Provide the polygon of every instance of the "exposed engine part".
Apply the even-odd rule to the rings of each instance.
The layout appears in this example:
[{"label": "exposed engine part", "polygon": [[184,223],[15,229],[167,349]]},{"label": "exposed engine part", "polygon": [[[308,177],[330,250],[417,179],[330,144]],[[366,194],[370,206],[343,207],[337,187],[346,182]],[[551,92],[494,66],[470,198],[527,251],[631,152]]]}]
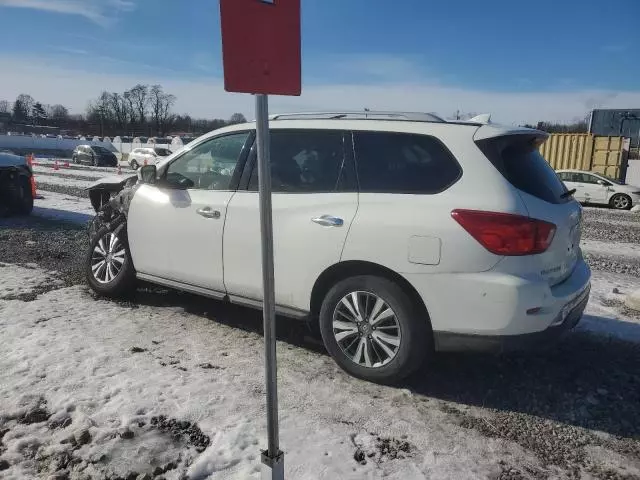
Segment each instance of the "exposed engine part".
[{"label": "exposed engine part", "polygon": [[109,231],[115,231],[126,224],[127,216],[131,201],[139,185],[135,177],[126,181],[119,192],[113,195],[115,189],[110,185],[106,188],[93,188],[89,193],[92,204],[97,211],[96,215],[89,225],[88,234],[92,239],[99,230],[105,225]]}]

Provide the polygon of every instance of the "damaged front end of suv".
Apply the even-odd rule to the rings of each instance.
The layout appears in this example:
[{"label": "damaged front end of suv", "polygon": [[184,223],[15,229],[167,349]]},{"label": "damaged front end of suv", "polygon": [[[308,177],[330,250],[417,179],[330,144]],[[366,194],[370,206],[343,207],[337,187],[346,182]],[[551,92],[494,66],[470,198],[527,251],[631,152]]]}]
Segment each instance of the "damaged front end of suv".
[{"label": "damaged front end of suv", "polygon": [[33,211],[34,199],[33,176],[32,171],[24,157],[8,153],[0,152],[0,217],[17,214],[20,215],[28,215]]},{"label": "damaged front end of suv", "polygon": [[88,190],[89,196],[92,206],[96,212],[96,216],[90,222],[88,231],[90,239],[93,240],[98,232],[105,228],[111,232],[118,232],[124,228],[126,223],[130,203],[139,185],[137,176],[130,176],[126,178],[118,177],[109,177],[96,181]]},{"label": "damaged front end of suv", "polygon": [[138,179],[136,175],[124,178],[120,176],[101,179],[88,188],[91,203],[96,213],[88,228],[89,240],[89,248],[85,266],[87,280],[92,289],[99,294],[110,296],[120,296],[135,292],[136,272],[129,252],[127,232],[127,217],[132,198],[139,186]]}]

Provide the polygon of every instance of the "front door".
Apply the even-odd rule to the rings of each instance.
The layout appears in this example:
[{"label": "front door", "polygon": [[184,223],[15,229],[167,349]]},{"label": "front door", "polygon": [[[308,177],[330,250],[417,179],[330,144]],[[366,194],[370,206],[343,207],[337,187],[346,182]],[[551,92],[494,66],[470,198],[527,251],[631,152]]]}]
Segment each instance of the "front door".
[{"label": "front door", "polygon": [[607,202],[607,187],[597,182],[602,181],[597,177],[587,173],[576,173],[577,180],[576,184],[577,191],[580,195],[576,199],[588,203],[601,204]]},{"label": "front door", "polygon": [[[349,136],[340,131],[312,130],[287,130],[271,129],[271,153],[275,299],[278,306],[302,312],[309,311],[310,294],[314,283],[323,271],[339,261],[351,223],[356,213],[358,197],[352,160]],[[225,229],[224,244],[225,286],[232,299],[257,302],[263,298],[261,267],[261,243],[258,192],[258,177],[254,154],[252,154],[253,168],[247,189],[238,191],[230,201]]]},{"label": "front door", "polygon": [[140,273],[224,293],[222,258],[222,236],[229,203],[234,194],[240,174],[241,162],[246,156],[250,136],[249,132],[239,132],[207,139],[191,147],[169,164],[161,174],[158,185],[142,185],[135,194],[129,211],[128,228],[130,248],[135,269]]}]

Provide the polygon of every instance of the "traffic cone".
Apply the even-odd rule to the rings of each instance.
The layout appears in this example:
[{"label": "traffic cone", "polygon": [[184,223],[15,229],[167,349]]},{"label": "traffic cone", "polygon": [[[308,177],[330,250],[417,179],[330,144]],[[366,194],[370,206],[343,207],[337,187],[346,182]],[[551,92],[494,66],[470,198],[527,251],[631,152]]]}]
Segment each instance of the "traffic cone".
[{"label": "traffic cone", "polygon": [[58,160],[55,160],[54,166],[54,170],[57,170],[55,171],[59,170],[59,167]]},{"label": "traffic cone", "polygon": [[32,175],[30,178],[30,183],[32,196],[34,199],[38,198],[37,193],[37,188],[34,175],[32,173]]},{"label": "traffic cone", "polygon": [[31,154],[26,156],[26,160],[28,165],[30,168],[31,172],[31,176],[29,181],[30,183],[31,193],[33,198],[36,199],[37,197],[37,188],[35,180],[35,175],[33,171],[33,154]]}]

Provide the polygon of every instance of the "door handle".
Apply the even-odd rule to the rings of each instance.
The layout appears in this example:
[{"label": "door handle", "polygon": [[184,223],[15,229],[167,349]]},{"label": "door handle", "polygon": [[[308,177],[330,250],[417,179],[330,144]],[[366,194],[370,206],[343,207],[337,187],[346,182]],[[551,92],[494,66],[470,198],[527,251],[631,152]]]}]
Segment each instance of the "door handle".
[{"label": "door handle", "polygon": [[206,218],[208,218],[219,219],[221,215],[219,210],[214,210],[210,207],[202,207],[204,208],[197,209],[196,212],[197,213],[202,216]]},{"label": "door handle", "polygon": [[312,222],[316,223],[323,226],[332,226],[339,227],[343,225],[344,223],[343,219],[329,215],[323,215],[319,217],[311,218]]}]

